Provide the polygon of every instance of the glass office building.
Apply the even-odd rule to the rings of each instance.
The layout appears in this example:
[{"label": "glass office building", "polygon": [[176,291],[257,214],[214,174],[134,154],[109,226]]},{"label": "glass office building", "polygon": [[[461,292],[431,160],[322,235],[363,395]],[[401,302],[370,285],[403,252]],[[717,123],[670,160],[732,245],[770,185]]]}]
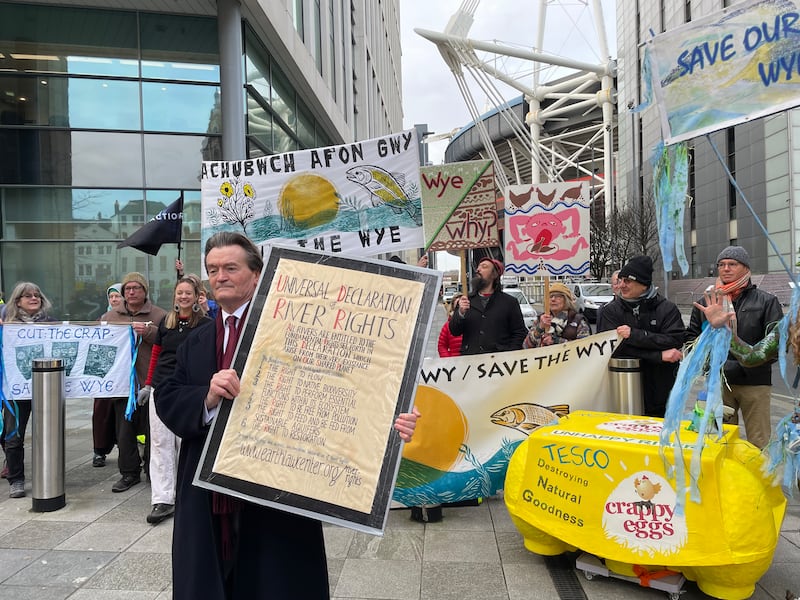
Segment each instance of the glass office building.
[{"label": "glass office building", "polygon": [[[276,0],[263,9],[258,2],[155,2],[119,0],[101,8],[85,2],[33,3],[0,3],[0,280],[6,296],[17,281],[34,281],[52,299],[57,317],[74,320],[93,320],[106,310],[105,289],[129,271],[142,271],[150,282],[152,298],[162,306],[170,306],[178,247],[168,244],[156,257],[116,245],[181,195],[185,200],[181,256],[189,272],[200,270],[200,161],[241,158],[225,155],[224,129],[241,129],[242,154],[251,157],[351,141],[401,130],[398,2],[352,3],[348,0]],[[242,51],[226,58],[219,49],[232,40],[219,23],[223,4],[238,25],[232,38]],[[239,81],[232,102],[222,102],[226,63]],[[150,12],[161,5],[171,12]]]}]

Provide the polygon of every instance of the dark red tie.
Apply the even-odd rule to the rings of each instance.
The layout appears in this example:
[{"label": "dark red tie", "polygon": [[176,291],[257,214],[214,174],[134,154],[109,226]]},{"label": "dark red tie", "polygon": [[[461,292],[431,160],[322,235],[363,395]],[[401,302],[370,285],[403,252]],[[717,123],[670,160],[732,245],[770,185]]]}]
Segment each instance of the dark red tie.
[{"label": "dark red tie", "polygon": [[228,330],[228,337],[223,356],[221,366],[222,369],[226,369],[230,368],[233,360],[234,354],[238,339],[238,329],[236,325],[236,317],[233,315],[229,315],[226,319],[226,326]]}]

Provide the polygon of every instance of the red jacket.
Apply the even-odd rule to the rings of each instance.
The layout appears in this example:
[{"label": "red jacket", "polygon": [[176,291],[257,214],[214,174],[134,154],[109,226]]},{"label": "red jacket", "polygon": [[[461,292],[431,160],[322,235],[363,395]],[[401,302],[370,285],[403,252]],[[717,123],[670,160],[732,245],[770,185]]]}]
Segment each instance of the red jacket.
[{"label": "red jacket", "polygon": [[461,350],[462,336],[455,336],[450,332],[449,321],[444,323],[444,324],[440,332],[438,342],[438,351],[440,357],[450,357],[459,356]]}]

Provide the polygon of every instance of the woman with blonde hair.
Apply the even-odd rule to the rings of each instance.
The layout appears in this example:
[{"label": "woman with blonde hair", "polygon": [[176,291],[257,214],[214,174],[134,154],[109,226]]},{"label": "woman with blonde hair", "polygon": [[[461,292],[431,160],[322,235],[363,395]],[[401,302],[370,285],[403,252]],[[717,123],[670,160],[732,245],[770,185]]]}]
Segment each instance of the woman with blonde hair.
[{"label": "woman with blonde hair", "polygon": [[151,484],[151,494],[152,510],[146,519],[148,523],[157,524],[174,514],[177,461],[180,445],[180,439],[162,423],[156,411],[152,396],[158,393],[159,386],[175,370],[177,349],[194,329],[213,323],[206,315],[199,302],[202,282],[196,275],[189,274],[180,278],[176,284],[173,297],[174,305],[158,325],[145,384],[138,396],[139,404],[148,404],[150,431],[148,440],[150,445],[148,471]]},{"label": "woman with blonde hair", "polygon": [[[12,402],[11,406],[4,403],[3,410],[3,438],[8,471],[7,478],[10,485],[10,498],[25,498],[24,449],[24,440],[31,411],[31,399],[20,399]],[[30,282],[21,282],[16,285],[7,301],[3,306],[2,323],[40,323],[57,321],[49,315],[52,305],[38,285]]]}]

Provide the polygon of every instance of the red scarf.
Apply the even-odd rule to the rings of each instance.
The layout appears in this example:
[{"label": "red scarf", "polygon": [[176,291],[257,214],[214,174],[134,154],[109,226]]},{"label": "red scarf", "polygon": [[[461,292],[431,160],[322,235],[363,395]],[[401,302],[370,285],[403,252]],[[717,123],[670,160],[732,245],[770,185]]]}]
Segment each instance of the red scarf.
[{"label": "red scarf", "polygon": [[737,280],[724,285],[718,276],[715,285],[715,290],[719,293],[727,295],[732,303],[734,302],[748,285],[750,281],[751,272],[748,268],[745,273]]}]

